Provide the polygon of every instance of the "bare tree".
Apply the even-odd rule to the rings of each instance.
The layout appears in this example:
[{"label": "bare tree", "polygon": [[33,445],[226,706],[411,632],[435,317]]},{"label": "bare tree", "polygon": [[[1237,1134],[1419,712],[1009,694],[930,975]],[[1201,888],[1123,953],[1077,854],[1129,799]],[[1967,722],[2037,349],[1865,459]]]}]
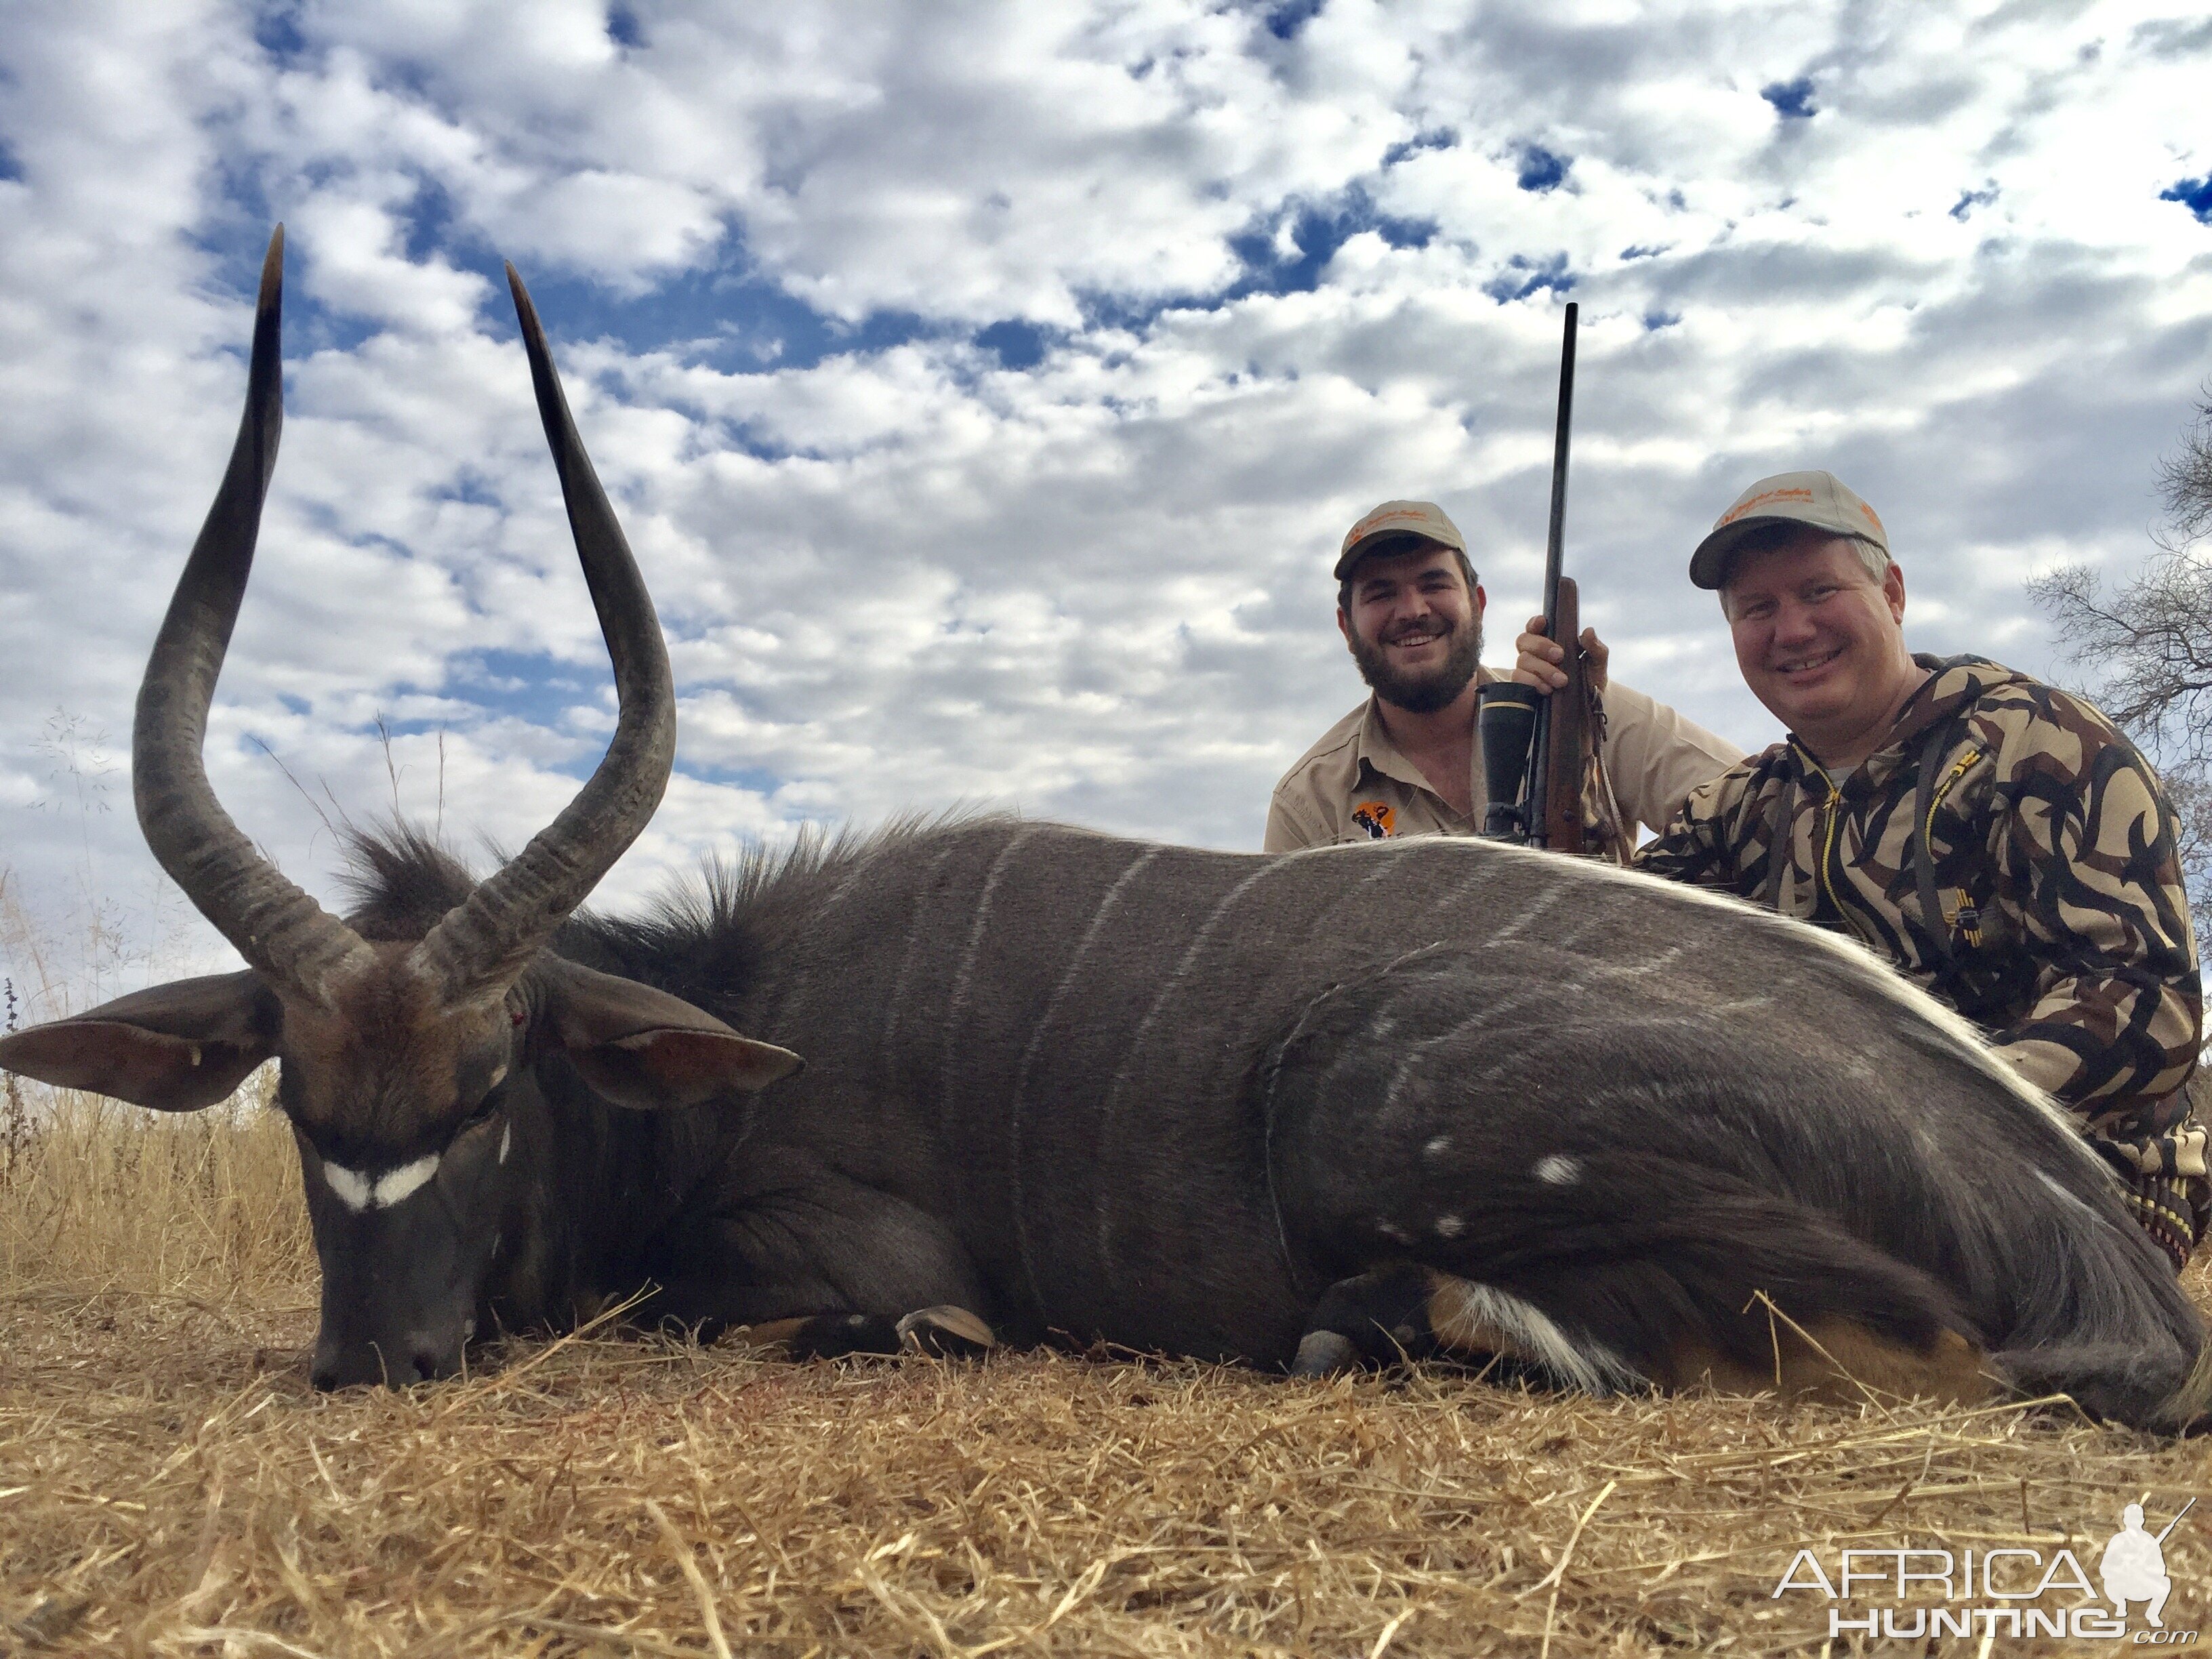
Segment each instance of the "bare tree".
[{"label": "bare tree", "polygon": [[2212,535],[2212,381],[2208,381],[2200,397],[2195,421],[2185,434],[2179,453],[2161,463],[2160,487],[2171,520],[2172,540],[2160,540],[2168,551]]},{"label": "bare tree", "polygon": [[2204,545],[2212,537],[2212,382],[2207,382],[2178,452],[2160,463],[2160,486],[2167,520],[2153,536],[2158,549],[2137,576],[2107,592],[2100,575],[2088,565],[2064,566],[2030,583],[2030,592],[2048,614],[2069,658],[2094,670],[2098,680],[2090,689],[2100,705],[2158,764],[2181,820],[2182,859],[2199,938],[2212,939],[2212,546]]}]

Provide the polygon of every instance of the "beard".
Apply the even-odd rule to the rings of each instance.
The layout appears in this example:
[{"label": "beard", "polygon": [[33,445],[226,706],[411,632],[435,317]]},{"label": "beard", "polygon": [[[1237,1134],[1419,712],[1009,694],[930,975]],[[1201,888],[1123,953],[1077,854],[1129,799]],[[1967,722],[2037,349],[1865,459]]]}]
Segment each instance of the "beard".
[{"label": "beard", "polygon": [[1363,678],[1383,701],[1413,714],[1424,714],[1443,709],[1460,696],[1476,672],[1482,639],[1480,617],[1463,625],[1454,625],[1447,635],[1449,648],[1444,661],[1417,673],[1397,670],[1389,660],[1385,646],[1353,635],[1351,651]]}]

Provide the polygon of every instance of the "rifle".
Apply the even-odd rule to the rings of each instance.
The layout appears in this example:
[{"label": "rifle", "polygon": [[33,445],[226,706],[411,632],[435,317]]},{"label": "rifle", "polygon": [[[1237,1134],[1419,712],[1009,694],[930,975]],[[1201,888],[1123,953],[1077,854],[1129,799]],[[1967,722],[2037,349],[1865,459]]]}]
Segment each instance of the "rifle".
[{"label": "rifle", "polygon": [[2184,1507],[2156,1537],[2155,1541],[2162,1546],[2165,1540],[2194,1505],[2197,1499],[2192,1496]]},{"label": "rifle", "polygon": [[1581,645],[1577,585],[1562,574],[1565,514],[1572,410],[1578,307],[1572,301],[1565,307],[1543,597],[1547,637],[1563,644],[1567,684],[1547,696],[1534,688],[1508,681],[1486,684],[1478,692],[1477,715],[1489,799],[1483,833],[1487,836],[1580,854],[1590,849],[1582,810],[1583,786],[1590,744],[1589,687]]}]

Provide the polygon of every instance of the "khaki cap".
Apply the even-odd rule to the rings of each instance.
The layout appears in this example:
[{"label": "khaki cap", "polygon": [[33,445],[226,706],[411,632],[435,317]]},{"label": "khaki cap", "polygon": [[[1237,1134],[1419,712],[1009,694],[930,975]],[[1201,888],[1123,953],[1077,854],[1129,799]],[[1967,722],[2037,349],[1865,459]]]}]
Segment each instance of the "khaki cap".
[{"label": "khaki cap", "polygon": [[1731,555],[1743,538],[1759,526],[1777,522],[1798,523],[1864,541],[1890,554],[1886,530],[1872,508],[1831,472],[1805,470],[1771,476],[1755,482],[1736,499],[1693,552],[1690,565],[1691,580],[1702,589],[1718,590],[1725,582]]},{"label": "khaki cap", "polygon": [[1334,580],[1342,581],[1358,560],[1384,540],[1403,537],[1438,544],[1464,554],[1467,550],[1463,537],[1443,510],[1433,502],[1395,499],[1378,505],[1355,524],[1345,537],[1333,574]]}]

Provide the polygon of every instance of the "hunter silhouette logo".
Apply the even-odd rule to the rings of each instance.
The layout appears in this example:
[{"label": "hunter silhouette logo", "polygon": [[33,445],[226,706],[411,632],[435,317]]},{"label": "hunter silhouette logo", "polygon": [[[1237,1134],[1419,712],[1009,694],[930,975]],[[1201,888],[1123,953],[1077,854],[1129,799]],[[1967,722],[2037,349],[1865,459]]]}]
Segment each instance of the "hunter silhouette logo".
[{"label": "hunter silhouette logo", "polygon": [[2192,1497],[2161,1532],[2154,1537],[2144,1529],[2142,1507],[2136,1504],[2127,1504],[2123,1512],[2123,1529],[2111,1537],[2100,1562],[2100,1573],[2106,1594],[2119,1617],[2125,1620],[2130,1601],[2147,1601],[2144,1617],[2154,1629],[2163,1629],[2162,1612],[2172,1586],[2166,1572],[2162,1552],[2162,1543],[2197,1501]]},{"label": "hunter silhouette logo", "polygon": [[[1994,1638],[2102,1639],[2129,1638],[2129,1608],[2141,1603],[2146,1626],[2132,1632],[2131,1646],[2192,1647],[2198,1632],[2166,1629],[2162,1614],[2173,1585],[2166,1571],[2162,1546],[2197,1502],[2192,1497],[2157,1534],[2146,1530],[2142,1505],[2128,1503],[2098,1562],[2103,1601],[2073,1550],[2006,1547],[1978,1551],[1903,1547],[1842,1550],[1832,1577],[1813,1549],[1798,1550],[1770,1597],[1809,1590],[1830,1601],[1827,1635],[1909,1639],[1930,1636],[1981,1637],[1984,1652]],[[1858,1609],[1847,1604],[1883,1599],[1896,1605]]]}]

